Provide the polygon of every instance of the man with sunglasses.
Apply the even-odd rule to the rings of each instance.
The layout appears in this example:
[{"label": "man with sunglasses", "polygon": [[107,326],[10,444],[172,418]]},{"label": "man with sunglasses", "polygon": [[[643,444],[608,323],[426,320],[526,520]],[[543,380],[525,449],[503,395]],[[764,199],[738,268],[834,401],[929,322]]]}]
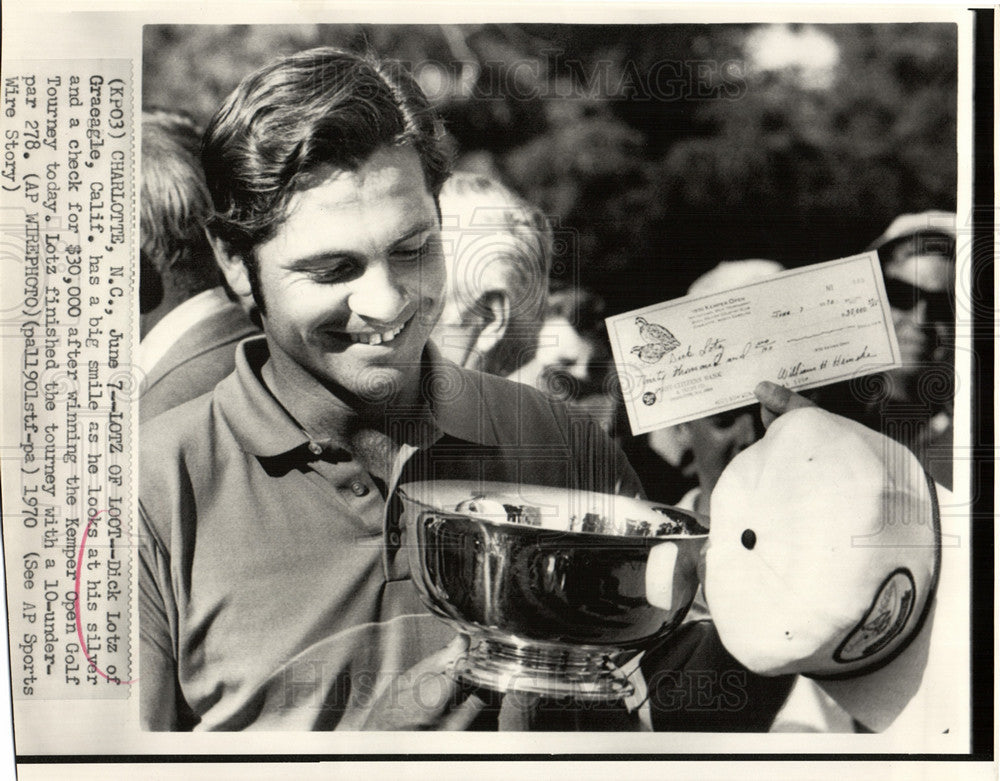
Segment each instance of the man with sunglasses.
[{"label": "man with sunglasses", "polygon": [[898,217],[871,247],[879,252],[887,292],[904,366],[891,373],[890,395],[898,400],[927,401],[928,389],[922,387],[930,373],[950,364],[953,353],[954,327],[955,214],[933,211]]},{"label": "man with sunglasses", "polygon": [[936,481],[950,489],[952,485],[954,324],[955,318],[954,288],[956,231],[954,213],[929,211],[897,217],[870,248],[878,250],[903,366],[884,375],[885,387],[880,389],[881,400],[869,403],[865,422],[913,450]]},{"label": "man with sunglasses", "polygon": [[821,388],[809,394],[820,406],[861,423],[905,445],[916,454],[925,469],[939,485],[952,489],[955,312],[954,291],[956,233],[954,213],[937,211],[898,216],[868,248],[878,252],[903,366],[898,369]]}]

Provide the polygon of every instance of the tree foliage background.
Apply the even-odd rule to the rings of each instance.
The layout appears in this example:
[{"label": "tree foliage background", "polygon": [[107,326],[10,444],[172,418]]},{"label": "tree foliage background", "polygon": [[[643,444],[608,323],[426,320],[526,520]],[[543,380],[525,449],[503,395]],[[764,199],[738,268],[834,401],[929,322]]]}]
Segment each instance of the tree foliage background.
[{"label": "tree foliage background", "polygon": [[955,208],[957,35],[953,24],[746,25],[487,25],[149,26],[144,31],[143,103],[184,110],[204,123],[244,75],[275,56],[320,44],[367,50],[407,62],[444,118],[454,139],[460,167],[496,175],[550,215],[559,237],[553,277],[592,287],[607,299],[609,314],[682,295],[693,278],[722,260],[766,256],[792,266],[836,258],[863,250],[899,213]]}]

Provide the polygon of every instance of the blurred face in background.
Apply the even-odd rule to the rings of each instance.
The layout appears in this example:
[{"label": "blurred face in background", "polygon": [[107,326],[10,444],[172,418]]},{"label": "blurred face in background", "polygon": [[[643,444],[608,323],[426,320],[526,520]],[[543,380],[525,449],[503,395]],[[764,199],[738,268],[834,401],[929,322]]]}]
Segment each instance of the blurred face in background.
[{"label": "blurred face in background", "polygon": [[914,253],[911,246],[903,245],[894,252],[892,258],[883,265],[883,274],[904,368],[892,372],[892,376],[904,385],[912,385],[929,365],[950,360],[954,327],[953,258],[944,254],[930,252]]},{"label": "blurred face in background", "polygon": [[564,317],[549,317],[544,322],[539,333],[537,350],[534,358],[518,370],[511,378],[533,386],[550,397],[565,401],[573,399],[592,390],[591,364],[599,348],[593,340],[579,333],[572,323]]},{"label": "blurred face in background", "polygon": [[[517,307],[523,308],[525,295],[516,270],[523,265],[541,266],[539,262],[518,261],[518,253],[524,252],[524,240],[499,230],[473,232],[463,236],[460,230],[451,228],[443,233],[447,274],[444,309],[432,333],[433,338],[443,356],[461,366],[504,375],[514,367],[508,365],[505,372],[501,368],[503,360],[496,360],[505,340],[511,341],[525,329],[512,328],[513,321],[523,318]],[[450,217],[452,213],[444,210],[452,205],[442,198],[442,214]],[[544,289],[544,282],[539,282],[534,289]]]}]

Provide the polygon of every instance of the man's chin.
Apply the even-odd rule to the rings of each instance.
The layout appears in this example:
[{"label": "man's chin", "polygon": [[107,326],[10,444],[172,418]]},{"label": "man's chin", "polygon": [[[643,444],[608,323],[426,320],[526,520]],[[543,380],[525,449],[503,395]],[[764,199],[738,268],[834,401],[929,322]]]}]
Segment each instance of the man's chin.
[{"label": "man's chin", "polygon": [[338,383],[328,375],[327,383],[342,388],[365,404],[380,406],[411,398],[415,395],[418,389],[420,372],[418,364],[406,364],[405,366],[395,365],[375,366],[362,369],[352,376],[349,382]]}]

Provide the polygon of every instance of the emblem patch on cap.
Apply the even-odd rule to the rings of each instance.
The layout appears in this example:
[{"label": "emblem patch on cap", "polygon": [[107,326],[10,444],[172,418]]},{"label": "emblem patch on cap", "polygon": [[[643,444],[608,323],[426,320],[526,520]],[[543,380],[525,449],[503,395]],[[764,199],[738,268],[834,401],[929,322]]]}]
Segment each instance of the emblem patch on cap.
[{"label": "emblem patch on cap", "polygon": [[908,569],[900,568],[891,573],[882,584],[864,618],[852,631],[834,653],[834,660],[841,663],[853,662],[873,655],[887,646],[905,627],[914,606],[916,589],[913,577]]}]

